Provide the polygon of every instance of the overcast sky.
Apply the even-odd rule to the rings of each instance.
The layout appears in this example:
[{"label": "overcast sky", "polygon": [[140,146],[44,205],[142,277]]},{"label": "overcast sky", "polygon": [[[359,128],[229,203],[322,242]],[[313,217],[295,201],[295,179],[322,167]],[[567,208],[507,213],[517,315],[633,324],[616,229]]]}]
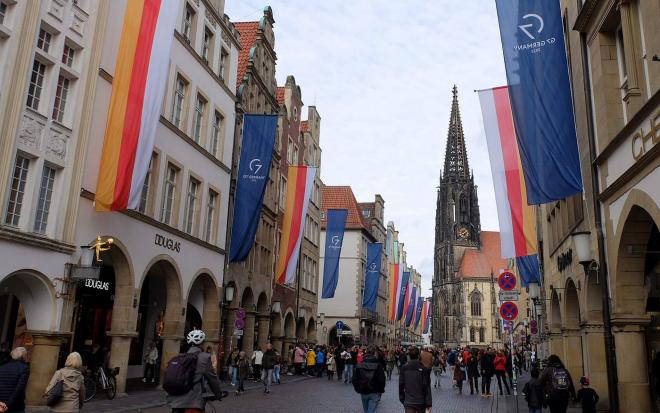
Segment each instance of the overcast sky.
[{"label": "overcast sky", "polygon": [[273,0],[268,3],[258,0],[226,0],[226,12],[233,21],[252,21],[260,19],[264,5],[272,6],[275,22],[275,48],[278,58],[276,70],[278,85],[283,85],[287,75],[293,75],[300,86],[305,105],[316,105],[321,116],[322,178],[326,185],[351,185],[359,202],[370,202],[378,192],[385,200],[385,221],[394,221],[408,254],[408,263],[423,273],[423,295],[429,296],[433,271],[434,227],[438,179],[443,162],[451,102],[451,89],[455,83],[459,90],[459,100],[470,166],[474,171],[478,191],[482,230],[498,230],[495,200],[478,98],[472,90],[504,85],[506,81],[494,1],[416,0],[383,1],[372,0]]}]

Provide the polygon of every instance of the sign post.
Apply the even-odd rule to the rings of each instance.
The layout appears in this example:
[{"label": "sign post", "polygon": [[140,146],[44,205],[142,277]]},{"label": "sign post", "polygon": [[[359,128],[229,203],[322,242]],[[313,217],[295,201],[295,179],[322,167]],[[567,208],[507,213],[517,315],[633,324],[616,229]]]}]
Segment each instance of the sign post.
[{"label": "sign post", "polygon": [[[501,303],[500,310],[500,314],[502,318],[511,324],[511,328],[509,333],[510,349],[510,357],[513,357],[514,353],[514,342],[513,338],[514,332],[513,322],[518,316],[519,311],[516,303],[518,300],[518,291],[514,291],[517,284],[517,280],[515,276],[510,270],[507,269],[502,271],[498,278],[498,285],[502,291],[499,295]],[[513,393],[517,398],[517,377],[516,370],[514,367],[512,380],[513,384]]]}]

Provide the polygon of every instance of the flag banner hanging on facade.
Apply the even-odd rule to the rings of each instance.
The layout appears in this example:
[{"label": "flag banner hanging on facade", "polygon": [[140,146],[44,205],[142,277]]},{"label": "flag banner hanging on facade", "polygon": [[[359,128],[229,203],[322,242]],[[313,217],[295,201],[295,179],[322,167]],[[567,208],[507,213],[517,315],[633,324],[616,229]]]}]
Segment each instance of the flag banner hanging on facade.
[{"label": "flag banner hanging on facade", "polygon": [[520,157],[516,140],[516,135],[507,86],[478,91],[484,125],[495,192],[498,217],[500,229],[501,255],[504,259],[533,254],[537,253],[537,235],[535,221],[535,206],[527,204],[527,191]]},{"label": "flag banner hanging on facade", "polygon": [[388,318],[389,321],[392,321],[396,319],[397,309],[397,293],[400,289],[400,283],[401,279],[399,276],[399,264],[390,263],[389,268],[389,287]]},{"label": "flag banner hanging on facade", "polygon": [[412,286],[412,290],[410,296],[410,298],[406,314],[405,323],[405,327],[410,327],[414,318],[417,300],[417,296],[418,292],[416,286]]},{"label": "flag banner hanging on facade", "polygon": [[136,0],[127,2],[116,61],[100,166],[95,197],[95,207],[97,211],[114,211],[138,208],[144,182],[152,156],[157,127],[166,87],[173,33],[180,2],[176,0]]},{"label": "flag banner hanging on facade", "polygon": [[541,284],[541,280],[540,267],[537,253],[529,256],[516,257],[516,264],[523,288],[524,286],[525,288],[528,284],[533,283]]},{"label": "flag banner hanging on facade", "polygon": [[262,206],[270,169],[278,119],[278,115],[265,115],[245,114],[244,118],[240,160],[237,180],[229,256],[230,262],[238,262],[246,260],[253,245],[260,220]]},{"label": "flag banner hanging on facade", "polygon": [[582,191],[582,183],[569,77],[564,40],[560,3],[556,1],[518,0],[496,0],[500,32],[513,115],[525,180],[527,184],[527,203],[532,204],[541,204],[562,199]]},{"label": "flag banner hanging on facade", "polygon": [[422,334],[427,334],[429,333],[429,329],[431,316],[431,299],[427,299],[424,305],[425,307],[425,316],[423,321],[423,325]]},{"label": "flag banner hanging on facade", "polygon": [[395,241],[393,245],[393,262],[397,264],[401,263],[400,262],[399,245],[398,241]]},{"label": "flag banner hanging on facade", "polygon": [[346,209],[328,209],[326,213],[326,227],[325,254],[324,258],[322,299],[333,298],[335,294],[339,276],[339,268],[340,258],[348,210]]},{"label": "flag banner hanging on facade", "polygon": [[428,300],[423,298],[421,314],[420,319],[421,319],[421,323],[420,327],[419,332],[423,334],[424,332],[425,327],[426,323],[426,317],[428,309],[428,308],[427,304]]},{"label": "flag banner hanging on facade", "polygon": [[295,281],[296,271],[307,211],[311,194],[313,190],[317,167],[301,166],[289,166],[287,177],[287,191],[284,217],[280,242],[280,247],[276,280],[277,284],[289,284]]},{"label": "flag banner hanging on facade", "polygon": [[367,259],[365,271],[365,277],[363,295],[362,307],[372,311],[377,311],[377,301],[381,268],[382,248],[383,247],[382,243],[367,243]]},{"label": "flag banner hanging on facade", "polygon": [[408,298],[410,272],[403,271],[403,264],[399,264],[399,269],[400,279],[398,284],[397,299],[397,306],[396,321],[400,321],[403,317],[404,311],[407,307],[405,303]]},{"label": "flag banner hanging on facade", "polygon": [[422,314],[424,299],[423,297],[419,296],[417,299],[416,310],[414,326],[414,328],[416,331],[419,327],[420,322]]}]

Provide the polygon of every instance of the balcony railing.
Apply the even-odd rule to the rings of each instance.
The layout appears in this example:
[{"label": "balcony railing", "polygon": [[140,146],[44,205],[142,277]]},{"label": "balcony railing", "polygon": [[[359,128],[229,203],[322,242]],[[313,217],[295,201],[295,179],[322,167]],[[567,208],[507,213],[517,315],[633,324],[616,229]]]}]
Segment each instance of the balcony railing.
[{"label": "balcony railing", "polygon": [[377,322],[378,320],[378,313],[374,311],[368,309],[362,308],[361,311],[361,319],[364,320],[373,322]]}]

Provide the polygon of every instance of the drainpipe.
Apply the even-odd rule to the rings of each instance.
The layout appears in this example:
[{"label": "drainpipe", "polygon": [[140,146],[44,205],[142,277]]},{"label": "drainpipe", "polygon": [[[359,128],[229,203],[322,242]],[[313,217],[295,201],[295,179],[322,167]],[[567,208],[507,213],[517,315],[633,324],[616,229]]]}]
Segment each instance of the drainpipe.
[{"label": "drainpipe", "polygon": [[598,168],[594,161],[596,155],[593,110],[593,106],[589,89],[591,82],[585,34],[580,33],[585,99],[587,110],[587,118],[589,150],[589,158],[591,165],[592,196],[591,201],[594,212],[594,216],[598,246],[599,276],[603,281],[602,296],[602,304],[607,375],[608,375],[608,393],[611,413],[619,413],[618,376],[616,362],[615,344],[612,331],[609,290],[609,279],[606,262],[604,236],[602,228],[602,215],[598,198],[600,193],[598,177]]}]

